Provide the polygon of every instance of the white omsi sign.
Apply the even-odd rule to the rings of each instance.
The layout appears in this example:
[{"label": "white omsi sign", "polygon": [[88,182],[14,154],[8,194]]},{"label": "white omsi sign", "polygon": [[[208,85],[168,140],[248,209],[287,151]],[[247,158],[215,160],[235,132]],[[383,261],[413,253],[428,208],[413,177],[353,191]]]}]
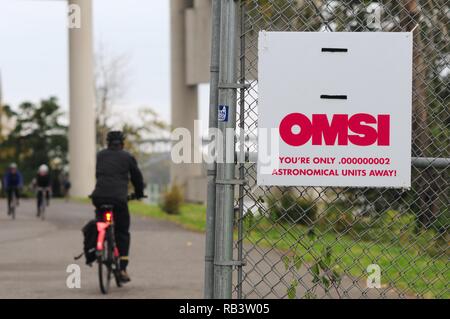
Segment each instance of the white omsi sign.
[{"label": "white omsi sign", "polygon": [[387,33],[277,32],[260,32],[259,37],[259,73],[258,92],[259,96],[258,141],[258,185],[389,187],[409,188],[411,181],[411,115],[412,93],[412,33]]}]

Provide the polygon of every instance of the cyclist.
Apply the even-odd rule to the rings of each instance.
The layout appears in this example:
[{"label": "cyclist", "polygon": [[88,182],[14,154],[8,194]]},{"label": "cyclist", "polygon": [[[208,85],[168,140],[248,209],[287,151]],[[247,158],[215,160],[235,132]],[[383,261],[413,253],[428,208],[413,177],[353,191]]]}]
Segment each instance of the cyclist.
[{"label": "cyclist", "polygon": [[47,206],[49,206],[50,200],[50,192],[51,180],[49,172],[49,168],[47,165],[43,164],[39,167],[37,175],[34,181],[34,185],[37,190],[37,207],[38,209],[37,216],[39,216],[39,208],[41,207],[42,199],[43,201],[43,196],[45,196],[47,201]]},{"label": "cyclist", "polygon": [[64,177],[63,182],[63,188],[64,196],[66,203],[69,199],[70,197],[70,194],[71,182],[70,182],[68,174],[67,173]]},{"label": "cyclist", "polygon": [[128,184],[130,179],[134,187],[136,198],[139,199],[143,197],[143,192],[144,188],[143,177],[136,160],[131,154],[124,150],[124,134],[120,131],[112,131],[107,134],[107,148],[101,151],[97,154],[96,173],[96,185],[91,197],[94,206],[98,209],[103,205],[114,205],[115,236],[120,256],[120,280],[125,283],[131,280],[127,272],[128,258],[130,242],[130,218],[127,201],[128,193]]},{"label": "cyclist", "polygon": [[19,198],[20,194],[19,190],[23,187],[23,179],[22,175],[18,169],[16,163],[10,163],[8,170],[4,176],[3,181],[4,188],[7,195],[8,201],[8,216],[10,213],[10,208],[13,194],[15,194],[17,206],[19,203]]}]

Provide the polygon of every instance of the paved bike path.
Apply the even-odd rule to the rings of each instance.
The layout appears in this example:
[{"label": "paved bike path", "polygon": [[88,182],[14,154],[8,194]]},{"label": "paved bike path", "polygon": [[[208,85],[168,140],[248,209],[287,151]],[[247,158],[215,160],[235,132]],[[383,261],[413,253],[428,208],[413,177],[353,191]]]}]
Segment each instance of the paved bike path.
[{"label": "paved bike path", "polygon": [[[93,208],[86,204],[54,200],[48,209],[46,221],[41,221],[35,217],[35,201],[23,200],[17,210],[17,217],[14,221],[6,216],[6,202],[0,199],[0,298],[103,298],[98,289],[97,269],[86,266],[82,259],[74,262],[73,257],[82,251],[82,237],[80,229],[93,215]],[[133,281],[119,289],[112,283],[109,298],[201,298],[203,289],[204,249],[204,235],[188,231],[171,223],[133,215],[131,225],[132,232],[129,271]],[[81,266],[81,288],[69,289],[66,284],[67,274],[67,265],[76,263]]]},{"label": "paved bike path", "polygon": [[[71,202],[53,201],[47,212],[47,218],[44,222],[35,217],[35,201],[23,201],[17,211],[17,219],[13,221],[6,216],[6,203],[0,199],[0,299],[5,298],[104,298],[98,287],[97,268],[85,266],[83,260],[74,261],[73,257],[82,251],[82,237],[80,229],[93,215],[93,209],[90,205]],[[119,289],[113,282],[108,298],[202,298],[204,259],[204,235],[188,231],[173,223],[142,217],[132,216],[131,227],[132,231],[129,272],[133,281]],[[251,264],[245,268],[246,278],[244,292],[247,298],[280,298],[284,296],[292,278],[285,274],[284,266],[280,261],[282,252],[252,246],[246,249],[247,253],[245,257]],[[319,298],[381,298],[399,298],[398,293],[390,287],[379,289],[366,289],[364,280],[344,277],[338,292],[333,290],[328,295],[319,288],[317,292]],[[81,266],[81,289],[70,289],[66,287],[67,266],[74,263]],[[300,269],[302,290],[300,294],[304,293],[304,287],[312,287],[312,278],[305,268]]]}]

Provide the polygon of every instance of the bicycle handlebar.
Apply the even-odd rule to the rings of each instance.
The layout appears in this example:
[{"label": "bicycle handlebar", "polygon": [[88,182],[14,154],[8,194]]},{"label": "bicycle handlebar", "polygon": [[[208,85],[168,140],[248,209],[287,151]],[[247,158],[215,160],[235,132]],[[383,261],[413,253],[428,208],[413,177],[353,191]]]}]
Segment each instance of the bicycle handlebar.
[{"label": "bicycle handlebar", "polygon": [[138,198],[136,195],[137,194],[131,193],[133,194],[128,195],[127,200],[129,201],[138,199],[142,198],[146,198],[148,197],[147,195],[143,195],[143,196]]}]

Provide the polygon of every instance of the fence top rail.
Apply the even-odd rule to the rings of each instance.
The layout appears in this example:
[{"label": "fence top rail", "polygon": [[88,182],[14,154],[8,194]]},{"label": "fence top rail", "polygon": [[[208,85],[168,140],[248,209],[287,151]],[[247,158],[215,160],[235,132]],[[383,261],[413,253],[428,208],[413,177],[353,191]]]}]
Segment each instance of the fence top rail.
[{"label": "fence top rail", "polygon": [[450,158],[444,158],[424,157],[413,157],[411,160],[413,168],[414,167],[421,168],[425,168],[430,166],[434,168],[444,169],[446,168],[450,168]]},{"label": "fence top rail", "polygon": [[[450,158],[428,157],[411,157],[411,165],[416,168],[425,168],[430,167],[438,169],[443,169],[450,168]],[[258,158],[258,152],[248,152],[245,157],[247,163],[256,163]],[[236,153],[236,158],[240,158],[239,152]]]}]

